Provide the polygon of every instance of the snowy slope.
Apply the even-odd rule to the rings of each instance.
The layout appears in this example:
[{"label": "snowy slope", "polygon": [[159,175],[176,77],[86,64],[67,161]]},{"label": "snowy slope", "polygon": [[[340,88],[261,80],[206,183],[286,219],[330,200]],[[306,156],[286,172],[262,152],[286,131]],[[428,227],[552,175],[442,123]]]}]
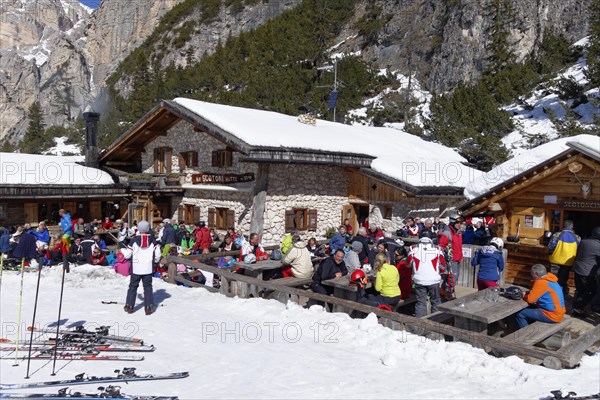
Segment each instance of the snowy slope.
[{"label": "snowy slope", "polygon": [[331,151],[370,155],[377,158],[372,162],[372,169],[391,177],[417,187],[430,186],[440,186],[463,187],[482,172],[464,165],[465,159],[453,150],[439,144],[429,142],[400,130],[389,127],[380,128],[357,125],[352,126],[318,119],[314,126],[300,123],[296,117],[278,113],[204,102],[183,98],[175,98],[175,102],[253,146],[262,146]]},{"label": "snowy slope", "polygon": [[600,151],[600,137],[589,135],[580,135],[576,136],[559,139],[546,143],[510,159],[494,168],[473,181],[465,187],[464,194],[468,199],[472,199],[485,193],[490,189],[546,161],[563,152],[569,148],[567,142],[579,143],[589,148],[593,151]]},{"label": "snowy slope", "polygon": [[[573,390],[583,395],[597,393],[600,385],[600,355],[585,356],[578,369],[557,371],[527,364],[515,357],[501,359],[486,355],[483,351],[461,343],[436,342],[405,333],[392,331],[377,324],[374,314],[363,320],[354,320],[345,315],[325,313],[319,306],[308,311],[294,304],[284,305],[273,300],[228,298],[199,289],[190,289],[154,280],[155,302],[161,304],[153,315],[147,317],[140,309],[131,315],[124,313],[121,305],[102,305],[101,300],[123,301],[129,280],[104,267],[81,266],[66,275],[62,320],[66,327],[86,323],[88,327],[111,325],[115,334],[139,336],[158,348],[154,353],[148,353],[145,361],[136,363],[65,361],[57,361],[57,377],[50,377],[52,364],[44,361],[32,361],[30,382],[70,378],[83,371],[92,374],[111,375],[113,369],[132,365],[145,372],[190,371],[190,379],[122,384],[124,393],[176,395],[183,399],[216,398],[356,398],[390,399],[394,398],[529,399],[545,398],[554,389]],[[51,324],[57,317],[61,272],[58,267],[42,273],[37,322],[42,325]],[[16,272],[5,272],[2,281],[0,325],[3,337],[14,338],[19,278]],[[36,277],[35,273],[26,273],[22,315],[23,327],[31,323]],[[0,360],[0,380],[4,383],[25,382],[26,361],[21,361],[19,367],[11,367],[13,360]],[[78,386],[78,390],[94,391],[97,385]],[[22,340],[30,338],[23,333]]]}]

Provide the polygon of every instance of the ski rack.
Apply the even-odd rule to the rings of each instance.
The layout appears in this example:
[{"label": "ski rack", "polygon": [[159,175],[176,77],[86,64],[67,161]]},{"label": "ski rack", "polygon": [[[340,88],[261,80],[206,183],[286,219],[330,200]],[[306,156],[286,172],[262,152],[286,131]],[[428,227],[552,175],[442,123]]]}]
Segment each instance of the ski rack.
[{"label": "ski rack", "polygon": [[[499,356],[517,355],[528,363],[539,364],[552,369],[573,368],[577,366],[583,355],[592,345],[600,340],[600,325],[586,331],[575,340],[557,350],[551,350],[539,347],[475,332],[438,322],[432,319],[421,318],[383,310],[355,302],[313,292],[276,283],[276,280],[266,281],[235,273],[227,269],[214,267],[194,260],[202,260],[215,257],[213,253],[182,257],[178,256],[167,256],[167,263],[184,264],[189,268],[213,273],[221,277],[220,293],[230,297],[238,296],[249,291],[239,289],[253,285],[275,294],[278,299],[283,302],[292,301],[299,304],[299,297],[307,298],[339,306],[366,314],[373,313],[378,317],[379,323],[393,330],[406,331],[411,333],[436,339],[449,338],[471,344]],[[213,288],[205,287],[209,290],[217,291]]]}]

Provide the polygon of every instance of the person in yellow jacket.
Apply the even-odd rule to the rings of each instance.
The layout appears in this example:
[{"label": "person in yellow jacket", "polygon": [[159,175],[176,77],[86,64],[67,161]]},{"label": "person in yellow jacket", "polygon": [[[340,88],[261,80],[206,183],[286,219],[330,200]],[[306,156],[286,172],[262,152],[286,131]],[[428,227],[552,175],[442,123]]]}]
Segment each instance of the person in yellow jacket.
[{"label": "person in yellow jacket", "polygon": [[360,303],[377,307],[385,304],[391,307],[395,307],[398,303],[400,299],[400,294],[399,281],[400,279],[398,271],[396,267],[390,264],[390,260],[386,253],[380,253],[375,256],[374,271],[377,273],[375,281],[375,290],[379,293],[376,295],[370,295],[358,298]]},{"label": "person in yellow jacket", "polygon": [[299,237],[299,233],[298,229],[294,228],[292,228],[289,234],[286,235],[283,239],[280,246],[280,250],[282,255],[286,255],[293,247],[293,239],[297,237]]},{"label": "person in yellow jacket", "polygon": [[549,259],[551,266],[550,272],[558,277],[558,283],[562,289],[564,297],[567,297],[569,289],[567,283],[571,268],[574,263],[578,248],[581,238],[575,233],[573,221],[569,220],[565,220],[563,230],[554,234],[551,239],[548,245]]}]

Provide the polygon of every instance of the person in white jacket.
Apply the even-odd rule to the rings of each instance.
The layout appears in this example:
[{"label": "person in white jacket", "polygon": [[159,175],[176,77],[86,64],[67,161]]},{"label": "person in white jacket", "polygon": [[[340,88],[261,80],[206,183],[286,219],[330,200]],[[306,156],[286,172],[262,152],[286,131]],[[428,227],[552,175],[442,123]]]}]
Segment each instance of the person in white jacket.
[{"label": "person in white jacket", "polygon": [[445,260],[442,251],[438,246],[434,245],[431,239],[427,237],[422,237],[419,241],[418,245],[412,245],[406,262],[412,267],[413,271],[414,292],[417,300],[415,306],[415,317],[422,317],[427,315],[427,302],[428,296],[431,303],[431,312],[437,312],[437,307],[441,302],[439,290],[439,285],[441,281],[440,270],[445,267]]},{"label": "person in white jacket", "polygon": [[132,270],[128,292],[124,309],[127,313],[132,313],[134,308],[137,291],[140,281],[143,281],[144,293],[144,302],[146,316],[152,313],[154,304],[152,283],[154,268],[154,264],[160,261],[161,254],[160,247],[154,238],[149,232],[151,227],[147,221],[140,221],[138,224],[138,235],[132,239],[129,245],[121,250],[124,257],[131,260]]},{"label": "person in white jacket", "polygon": [[299,237],[292,238],[293,244],[292,248],[286,253],[282,261],[283,265],[289,265],[288,269],[284,267],[282,272],[284,277],[311,278],[313,274],[313,266],[311,258],[311,254],[306,247],[306,243]]}]

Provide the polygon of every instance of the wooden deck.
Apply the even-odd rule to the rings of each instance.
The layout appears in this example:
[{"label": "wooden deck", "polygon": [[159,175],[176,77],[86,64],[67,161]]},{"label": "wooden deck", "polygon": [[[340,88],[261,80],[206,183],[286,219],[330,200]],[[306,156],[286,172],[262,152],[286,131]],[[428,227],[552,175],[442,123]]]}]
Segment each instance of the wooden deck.
[{"label": "wooden deck", "polygon": [[[452,325],[455,317],[450,314],[440,312],[421,318],[395,312],[391,312],[347,300],[315,293],[305,289],[281,284],[285,279],[265,281],[233,272],[225,269],[221,269],[180,257],[169,256],[169,262],[182,263],[193,269],[209,272],[221,276],[221,286],[219,290],[221,294],[232,297],[237,295],[252,296],[252,293],[235,293],[239,282],[247,286],[254,286],[261,289],[258,294],[284,302],[290,301],[304,305],[307,299],[311,299],[363,314],[375,313],[381,324],[392,329],[401,330],[436,339],[459,340],[484,349],[491,354],[502,356],[517,355],[529,363],[540,364],[553,369],[576,367],[585,352],[596,349],[600,344],[600,327],[597,320],[590,322],[573,319],[570,324],[552,327],[553,330],[560,328],[557,333],[546,331],[542,336],[547,337],[537,344],[525,343],[510,337],[502,337],[481,332],[475,332]],[[473,288],[465,288],[458,286],[457,296],[476,296]],[[569,338],[564,338],[565,332],[569,332]],[[553,345],[542,345],[551,341]],[[214,287],[207,290],[215,291]]]}]

